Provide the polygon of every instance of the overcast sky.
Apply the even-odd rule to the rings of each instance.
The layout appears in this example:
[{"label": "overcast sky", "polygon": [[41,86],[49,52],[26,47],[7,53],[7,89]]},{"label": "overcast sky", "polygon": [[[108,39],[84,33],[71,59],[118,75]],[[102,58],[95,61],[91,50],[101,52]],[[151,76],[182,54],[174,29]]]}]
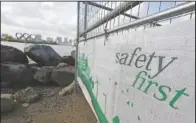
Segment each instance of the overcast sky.
[{"label": "overcast sky", "polygon": [[[1,5],[1,33],[7,33],[12,35],[15,36],[15,33],[20,32],[18,33],[40,34],[41,34],[44,39],[49,36],[55,38],[58,36],[67,37],[73,39],[77,38],[76,37],[76,33],[77,15],[77,2],[2,2]],[[149,13],[155,13],[158,11],[160,2],[151,2],[150,6]],[[145,15],[148,7],[148,2],[146,2],[141,4],[140,9],[141,11],[140,16]],[[174,2],[162,2],[161,10],[174,6]],[[136,7],[132,10],[132,14],[137,16],[138,7]],[[177,4],[180,4],[184,2],[182,2],[177,2]],[[184,19],[184,17],[180,19],[176,19],[179,20]]]},{"label": "overcast sky", "polygon": [[42,34],[43,39],[44,38],[48,36],[54,37],[59,36],[65,36],[69,38],[75,38],[76,36],[77,8],[77,3],[75,2],[2,2],[1,5],[1,32],[10,34],[14,36],[16,32],[25,33],[38,34]]}]

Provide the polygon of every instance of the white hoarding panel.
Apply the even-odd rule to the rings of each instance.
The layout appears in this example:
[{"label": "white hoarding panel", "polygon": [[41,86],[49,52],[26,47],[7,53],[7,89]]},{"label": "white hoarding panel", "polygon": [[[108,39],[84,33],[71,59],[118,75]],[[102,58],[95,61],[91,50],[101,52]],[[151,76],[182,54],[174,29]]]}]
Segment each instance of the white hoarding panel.
[{"label": "white hoarding panel", "polygon": [[79,59],[78,80],[86,98],[101,123],[194,123],[195,110],[195,20],[190,20],[179,23],[143,30],[133,30],[120,32],[110,35],[107,41],[104,36],[102,37],[93,39],[79,44]]}]

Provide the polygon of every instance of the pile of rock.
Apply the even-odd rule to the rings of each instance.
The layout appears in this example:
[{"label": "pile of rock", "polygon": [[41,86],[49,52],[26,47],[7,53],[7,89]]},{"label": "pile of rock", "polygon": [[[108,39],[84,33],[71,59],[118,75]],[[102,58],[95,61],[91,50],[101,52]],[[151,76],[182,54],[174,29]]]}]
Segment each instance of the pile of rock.
[{"label": "pile of rock", "polygon": [[[75,62],[75,51],[72,51],[70,56],[64,56],[62,57],[57,53],[49,46],[41,45],[31,45],[27,47],[24,48],[24,53],[21,51],[13,47],[1,45],[1,87],[25,87],[31,85],[40,84],[55,83],[61,86],[65,86],[70,84],[74,79],[75,67],[74,68]],[[28,57],[31,59],[37,63],[35,64],[28,64]]]},{"label": "pile of rock", "polygon": [[23,103],[23,107],[27,107],[29,104],[34,102],[40,99],[41,95],[40,93],[33,88],[31,87],[27,87],[26,89],[22,89],[18,91],[14,94],[13,95],[11,94],[1,94],[1,113],[5,113],[11,111],[16,108],[16,104]]},{"label": "pile of rock", "polygon": [[[75,76],[75,51],[72,51],[70,56],[64,56],[62,57],[57,53],[49,46],[41,45],[32,45],[24,48],[24,52],[20,51],[20,50],[10,46],[1,45],[1,89],[6,88],[20,87],[25,88],[16,92],[14,95],[8,94],[1,94],[1,112],[6,112],[12,110],[17,102],[24,103],[24,106],[28,106],[28,104],[40,99],[41,95],[40,93],[30,86],[37,85],[46,85],[52,83],[60,86],[64,86],[68,88],[61,91],[59,95],[63,95],[73,89],[73,83]],[[36,63],[37,64],[29,64],[28,57]]]},{"label": "pile of rock", "polygon": [[8,112],[14,109],[16,105],[16,104],[11,98],[11,94],[1,94],[1,113]]},{"label": "pile of rock", "polygon": [[[12,94],[1,94],[1,113],[8,113],[14,109],[16,109],[22,106],[22,107],[26,108],[27,107],[33,103],[36,102],[41,101],[41,102],[43,101],[45,97],[52,97],[51,100],[55,95],[56,97],[57,89],[58,89],[59,93],[59,96],[63,96],[67,94],[71,94],[73,91],[75,87],[75,83],[74,81],[68,86],[59,91],[59,88],[49,88],[46,89],[53,89],[51,90],[45,90],[44,88],[36,87],[29,87],[22,89],[19,90]],[[18,105],[22,105],[20,106]]]}]

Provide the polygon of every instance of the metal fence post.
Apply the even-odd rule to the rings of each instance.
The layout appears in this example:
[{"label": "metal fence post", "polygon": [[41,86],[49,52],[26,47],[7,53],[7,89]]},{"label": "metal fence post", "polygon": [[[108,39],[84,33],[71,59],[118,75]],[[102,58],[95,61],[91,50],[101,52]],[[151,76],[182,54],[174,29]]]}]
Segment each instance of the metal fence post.
[{"label": "metal fence post", "polygon": [[78,51],[79,37],[79,26],[80,22],[79,24],[80,16],[79,17],[80,13],[80,2],[77,2],[77,33],[76,46],[76,50],[75,63],[75,88],[77,91],[78,81],[77,83],[78,69]]},{"label": "metal fence post", "polygon": [[[87,10],[88,4],[85,2],[84,17],[84,30],[86,30],[87,26]],[[87,35],[85,33],[84,37],[85,39]]]}]

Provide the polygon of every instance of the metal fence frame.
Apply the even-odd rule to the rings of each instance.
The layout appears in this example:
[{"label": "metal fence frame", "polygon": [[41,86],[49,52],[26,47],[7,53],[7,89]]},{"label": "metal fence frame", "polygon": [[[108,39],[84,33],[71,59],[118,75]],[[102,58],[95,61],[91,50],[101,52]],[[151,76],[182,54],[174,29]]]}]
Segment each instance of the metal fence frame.
[{"label": "metal fence frame", "polygon": [[[125,24],[112,29],[107,30],[107,34],[108,34],[119,31],[120,30],[126,29],[138,26],[139,25],[143,25],[149,23],[153,23],[154,20],[160,20],[166,18],[177,16],[182,14],[190,12],[195,10],[195,3],[193,2],[189,2],[191,3],[186,3],[182,5],[174,7],[170,9],[154,14],[150,16],[144,17],[146,18],[137,19],[136,21]],[[114,17],[113,15],[119,11],[121,11],[118,13],[122,14],[123,13],[122,8],[120,9],[116,8],[118,9],[111,11],[108,16],[106,16],[103,20],[99,21],[87,29],[85,27],[85,31],[78,35],[81,37],[95,28],[96,28],[100,25],[106,22]],[[79,41],[80,42],[84,41],[97,37],[105,35],[105,32],[101,33],[99,33],[95,35],[84,39]],[[126,4],[123,4],[123,6],[126,6]]]},{"label": "metal fence frame", "polygon": [[[150,8],[150,1],[148,4],[147,12],[147,16],[142,18],[138,17],[139,16],[139,12],[138,11],[138,16],[132,15],[132,9],[137,6],[139,5],[139,8],[142,2],[137,1],[133,1],[131,2],[121,2],[119,6],[115,6],[115,8],[105,6],[110,2],[78,2],[77,9],[78,9],[77,18],[77,28],[76,57],[76,69],[77,71],[78,46],[79,43],[82,42],[98,37],[105,35],[108,35],[112,33],[117,32],[121,30],[125,30],[137,27],[144,25],[144,29],[146,24],[150,24],[154,26],[161,26],[161,24],[157,23],[160,21],[158,20],[170,19],[170,24],[172,20],[172,17],[177,17],[184,14],[190,14],[190,19],[195,11],[195,2],[186,2],[179,5],[177,5],[175,1],[174,6],[169,8],[162,11],[161,10],[161,2],[160,1],[159,10],[156,14],[148,15],[148,12]],[[103,32],[97,32],[93,35],[87,35],[88,33],[93,32],[94,29],[100,28],[100,26],[107,26],[107,23],[118,16],[120,16],[122,15],[131,19],[135,19],[135,21],[131,21],[118,26],[113,28],[107,29],[106,28],[101,31]],[[94,15],[90,16],[92,18],[89,18],[89,15],[91,15],[92,7],[90,11],[89,6],[98,8],[98,10]],[[88,26],[88,21],[93,18],[97,19],[92,25]],[[98,17],[100,15],[98,15],[101,10],[104,10],[104,17]],[[126,11],[131,9],[131,13],[126,13]],[[83,31],[82,32],[80,31],[82,28],[79,27],[83,26]],[[82,11],[84,16],[80,16]],[[110,11],[106,14],[105,15],[105,11]],[[83,9],[81,4],[84,4]],[[80,21],[82,17],[83,21]],[[76,73],[76,79],[77,77],[77,72]],[[95,17],[97,14],[97,18],[95,18]],[[112,3],[111,1],[111,5],[112,7]],[[104,5],[101,4],[106,4]]]},{"label": "metal fence frame", "polygon": [[[170,8],[163,11],[160,11],[154,15],[150,15],[146,17],[142,18],[140,18],[140,17],[125,13],[126,11],[135,7],[136,6],[141,4],[143,2],[134,1],[136,2],[124,2],[118,6],[114,9],[98,4],[95,2],[79,2],[82,3],[85,5],[84,10],[84,22],[79,22],[79,26],[82,25],[84,25],[84,30],[81,32],[79,32],[79,37],[81,37],[88,33],[94,29],[106,23],[117,16],[122,15],[135,19],[138,21],[140,20],[145,21],[141,24],[152,23],[155,24],[157,26],[161,26],[161,25],[156,23],[157,20],[160,20],[166,18],[170,18],[179,15],[189,12],[194,11],[195,5],[195,3],[193,2],[188,2],[181,5],[177,5],[173,7],[170,7]],[[92,6],[97,8],[105,10],[110,11],[110,12],[100,19],[95,21],[95,23],[89,27],[86,26],[88,25],[87,23],[88,19],[87,18],[88,9],[87,8],[88,6]],[[132,25],[133,22],[129,22],[129,23],[125,25]],[[81,9],[80,4],[78,9]],[[139,23],[135,25],[142,25]],[[161,3],[159,7],[160,9],[161,7]],[[80,16],[79,19],[78,21],[80,21]],[[90,17],[94,18],[93,16]],[[144,20],[149,20],[147,21]],[[121,24],[120,26],[122,26]],[[95,36],[96,38],[96,35]]]},{"label": "metal fence frame", "polygon": [[[110,34],[116,32],[123,30],[131,29],[136,28],[142,25],[145,28],[146,25],[150,24],[150,27],[158,26],[162,25],[158,23],[162,21],[163,20],[170,20],[170,24],[172,22],[172,18],[175,18],[179,16],[189,14],[191,19],[194,12],[195,14],[195,2],[186,2],[178,5],[177,6],[175,1],[174,6],[169,8],[162,11],[161,10],[161,1],[159,6],[159,10],[156,14],[148,15],[148,11],[150,7],[150,1],[148,4],[147,12],[147,16],[142,18],[140,18],[138,13],[138,16],[132,15],[132,10],[135,6],[139,5],[139,9],[142,2],[135,1],[130,2],[126,2],[122,3],[118,6],[113,9],[112,7],[107,7],[106,4],[108,4],[108,2],[78,2],[77,9],[78,9],[77,18],[77,30],[76,51],[76,58],[75,62],[76,68],[76,77],[75,79],[77,84],[78,66],[78,46],[80,42],[86,42],[87,40]],[[127,17],[131,19],[135,19],[135,21],[131,21],[127,23],[123,23],[123,24],[113,28],[107,29],[106,28],[101,31],[103,32],[100,32],[99,28],[106,27],[109,21],[116,20],[113,18],[119,17],[119,19],[122,14],[125,17],[123,18]],[[93,9],[89,10],[88,6],[92,6],[98,8],[99,10],[89,19],[89,15],[92,10]],[[89,26],[88,24],[89,20],[93,18],[96,20],[93,24]],[[100,16],[99,11],[104,10],[104,17]],[[94,29],[95,31],[95,35],[89,35],[87,34],[93,32]],[[81,19],[81,12],[83,12],[83,18],[81,22]],[[81,8],[81,4],[85,5],[83,6],[85,7]],[[128,15],[127,10],[131,11]],[[105,15],[105,11],[110,11],[106,14]],[[98,17],[96,19],[95,16],[96,16]],[[80,30],[83,28],[83,31]],[[99,31],[96,31],[95,29],[96,29]],[[112,6],[112,2],[111,5]]]}]

